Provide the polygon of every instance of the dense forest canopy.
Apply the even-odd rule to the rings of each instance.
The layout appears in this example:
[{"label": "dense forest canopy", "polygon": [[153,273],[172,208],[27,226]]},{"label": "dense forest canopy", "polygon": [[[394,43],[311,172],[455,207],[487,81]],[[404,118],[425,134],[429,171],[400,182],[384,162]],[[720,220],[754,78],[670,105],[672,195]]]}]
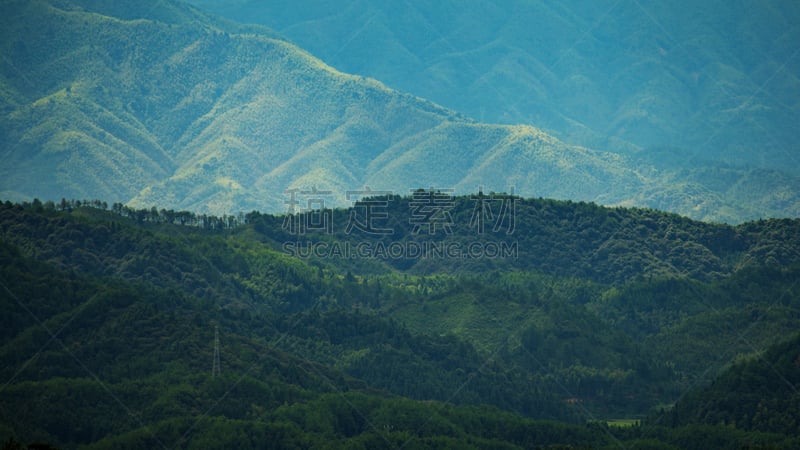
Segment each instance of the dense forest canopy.
[{"label": "dense forest canopy", "polygon": [[[795,401],[797,343],[784,340],[800,326],[800,220],[767,220],[735,226],[697,222],[653,210],[602,207],[588,203],[533,199],[495,193],[447,197],[446,209],[426,209],[441,192],[420,190],[408,196],[366,197],[350,209],[298,211],[293,215],[246,214],[220,217],[156,208],[138,209],[96,201],[0,203],[0,298],[3,302],[0,405],[0,438],[14,438],[7,445],[38,441],[61,447],[195,447],[258,446],[267,439],[279,446],[414,447],[634,447],[689,448],[797,445]],[[416,248],[449,242],[458,248],[503,243],[517,252],[501,256],[439,254],[409,258],[388,254],[293,253],[287,244],[308,245]],[[495,201],[492,218],[503,217],[499,227],[476,228],[482,195]],[[350,221],[361,221],[368,205],[380,205],[369,229],[347,229]],[[731,396],[753,398],[753,407],[735,403]],[[212,372],[215,351],[220,352],[220,374]],[[502,203],[514,207],[499,215]]]}]

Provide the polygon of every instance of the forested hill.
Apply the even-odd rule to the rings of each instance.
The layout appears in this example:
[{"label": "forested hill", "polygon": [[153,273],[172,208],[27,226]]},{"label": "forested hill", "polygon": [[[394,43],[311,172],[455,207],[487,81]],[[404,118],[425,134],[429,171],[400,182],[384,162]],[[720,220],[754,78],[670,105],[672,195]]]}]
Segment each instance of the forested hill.
[{"label": "forested hill", "polygon": [[408,0],[398,4],[375,0],[364,0],[346,7],[317,0],[188,0],[193,3],[245,23],[259,23],[277,30],[331,65],[348,72],[377,78],[389,85],[420,96],[484,121],[503,123],[533,123],[565,140],[592,148],[629,150],[638,146],[647,154],[661,146],[664,159],[693,169],[713,161],[741,162],[797,173],[797,130],[792,125],[800,120],[796,106],[798,66],[795,43],[800,39],[800,8],[796,2],[773,0],[754,5],[717,0],[630,2],[603,0],[569,2],[512,0],[441,0],[434,4],[424,0]]},{"label": "forested hill", "polygon": [[708,424],[724,423],[748,430],[782,433],[796,433],[800,426],[800,333],[787,340],[771,347],[761,354],[740,362],[725,372],[710,386],[694,393],[681,401],[668,415],[668,420],[676,424],[696,423],[700,422]]},{"label": "forested hill", "polygon": [[[294,215],[270,215],[253,212],[236,216],[213,216],[154,208],[140,210],[96,201],[84,202],[38,203],[33,210],[53,212],[87,205],[101,215],[104,208],[113,210],[109,217],[120,216],[141,224],[186,224],[194,228],[224,230],[269,244],[272,250],[325,265],[334,270],[364,270],[363,260],[371,260],[369,271],[401,270],[419,274],[458,271],[466,273],[500,269],[531,270],[558,276],[583,278],[608,283],[669,276],[713,282],[747,267],[788,267],[800,263],[800,219],[769,219],[733,226],[695,221],[676,215],[648,209],[603,207],[590,203],[526,198],[500,193],[455,196],[443,191],[418,190],[407,196],[365,196],[354,201],[352,208],[305,211],[301,206],[325,203],[320,194],[305,193],[308,197],[294,200]],[[29,226],[45,226],[40,237],[44,238],[56,231],[29,208],[18,219],[20,223],[10,230],[20,230],[26,220],[34,220]],[[91,228],[78,231],[92,245],[109,233],[104,227],[94,239]],[[83,241],[65,240],[67,245],[83,246]],[[15,240],[26,233],[12,233]],[[7,213],[19,207],[6,207]]]},{"label": "forested hill", "polygon": [[[368,186],[400,192],[421,186],[438,186],[468,193],[481,186],[498,191],[514,186],[518,193],[619,205],[647,206],[675,212],[703,220],[736,223],[757,218],[794,216],[800,213],[800,181],[793,172],[749,166],[700,163],[693,153],[669,148],[637,155],[616,153],[604,146],[572,146],[537,128],[538,121],[501,125],[481,122],[418,97],[389,88],[378,80],[341,72],[262,26],[234,24],[174,0],[103,2],[88,0],[5,0],[0,5],[0,196],[15,200],[85,198],[219,214],[253,210],[277,212],[284,206],[279,197],[287,189],[315,186],[335,193],[331,201],[346,207],[346,190]],[[767,107],[790,124],[784,108]],[[783,161],[786,146],[770,161]],[[741,131],[735,135],[754,139],[752,133]],[[757,121],[757,130],[772,128]]]},{"label": "forested hill", "polygon": [[[800,327],[800,296],[796,220],[772,220],[735,226],[708,224],[650,210],[604,208],[597,205],[486,194],[484,231],[468,226],[480,195],[442,199],[436,191],[417,191],[406,197],[364,197],[348,210],[318,210],[286,217],[258,214],[218,217],[154,208],[138,210],[98,201],[0,203],[0,362],[0,439],[38,440],[64,447],[199,448],[259,447],[267,440],[280,447],[353,446],[499,448],[636,446],[643,442],[686,448],[707,448],[713,437],[730,449],[753,443],[787,446],[800,437],[784,429],[733,430],[692,418],[672,422],[657,413],[707,383],[738,359],[751,357]],[[391,251],[443,244],[485,252],[492,248],[518,249],[517,255],[446,254],[394,259]],[[620,418],[643,421],[641,426],[618,429],[603,423]],[[349,245],[369,252],[348,257],[326,251]],[[292,254],[306,243],[325,244],[316,254]],[[220,372],[214,373],[215,329],[220,339]],[[716,263],[696,264],[698,248]],[[433,214],[426,199],[450,213]],[[634,265],[643,255],[651,255],[652,265]],[[616,250],[599,259],[605,242]],[[764,407],[780,416],[782,403]]]},{"label": "forested hill", "polygon": [[[300,213],[289,222],[282,216],[249,215],[250,224],[278,249],[312,259],[334,260],[338,266],[348,266],[363,241],[369,255],[395,268],[421,274],[442,271],[480,272],[497,268],[531,270],[561,276],[585,278],[600,282],[624,282],[640,277],[685,277],[706,281],[717,280],[742,268],[762,266],[790,266],[800,262],[800,219],[772,219],[732,226],[693,221],[681,216],[645,209],[601,207],[592,203],[523,198],[505,194],[482,194],[455,197],[446,192],[417,190],[412,195],[376,197],[356,202],[353,209]],[[372,228],[367,228],[364,221],[369,218]]]}]

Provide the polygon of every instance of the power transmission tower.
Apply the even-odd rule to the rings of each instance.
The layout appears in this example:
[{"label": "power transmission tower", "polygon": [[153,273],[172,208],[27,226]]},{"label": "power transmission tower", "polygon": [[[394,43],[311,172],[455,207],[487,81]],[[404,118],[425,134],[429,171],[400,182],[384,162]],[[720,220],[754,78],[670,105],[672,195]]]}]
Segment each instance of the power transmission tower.
[{"label": "power transmission tower", "polygon": [[212,372],[212,378],[220,374],[221,369],[220,368],[220,358],[219,339],[218,326],[215,326],[214,347],[213,359]]}]

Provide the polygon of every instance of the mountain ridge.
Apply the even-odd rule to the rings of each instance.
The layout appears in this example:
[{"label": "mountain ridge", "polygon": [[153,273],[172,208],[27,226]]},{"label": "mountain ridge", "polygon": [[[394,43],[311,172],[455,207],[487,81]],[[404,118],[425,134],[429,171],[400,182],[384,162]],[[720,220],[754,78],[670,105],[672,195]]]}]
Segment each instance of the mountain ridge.
[{"label": "mountain ridge", "polygon": [[[734,168],[720,185],[710,186],[706,175],[687,181],[682,169],[657,170],[651,162],[610,152],[567,145],[529,125],[486,125],[417,97],[392,90],[376,80],[341,73],[263,27],[226,22],[179,3],[165,5],[144,1],[114,7],[86,0],[37,2],[4,2],[3,88],[8,92],[0,121],[0,137],[6,146],[0,158],[1,192],[5,198],[22,199],[100,198],[144,208],[152,205],[220,214],[252,210],[285,211],[283,196],[289,188],[331,190],[331,205],[348,206],[346,191],[369,188],[406,193],[415,188],[432,186],[467,193],[482,187],[499,192],[513,189],[522,195],[563,198],[622,205],[659,206],[707,220],[738,222],[759,217],[800,215],[797,180],[773,171],[757,174],[746,168]],[[748,174],[761,183],[762,196],[743,203],[728,179],[749,180]],[[763,198],[780,197],[782,201],[763,202]],[[136,18],[128,21],[103,14]]]},{"label": "mountain ridge", "polygon": [[[797,53],[790,43],[798,37],[792,19],[800,17],[800,10],[791,2],[773,1],[754,9],[744,5],[654,2],[648,6],[634,2],[574,2],[567,5],[556,2],[446,2],[434,5],[412,0],[395,6],[367,0],[339,9],[315,1],[262,3],[251,1],[192,0],[194,4],[237,20],[271,26],[336,67],[381,79],[396,88],[413,92],[479,119],[502,123],[535,123],[568,143],[628,153],[666,144],[712,155],[720,161],[751,162],[757,167],[792,170],[798,165],[792,155],[796,140],[787,117],[797,117],[795,79],[792,70]],[[776,98],[793,98],[787,104]]]}]

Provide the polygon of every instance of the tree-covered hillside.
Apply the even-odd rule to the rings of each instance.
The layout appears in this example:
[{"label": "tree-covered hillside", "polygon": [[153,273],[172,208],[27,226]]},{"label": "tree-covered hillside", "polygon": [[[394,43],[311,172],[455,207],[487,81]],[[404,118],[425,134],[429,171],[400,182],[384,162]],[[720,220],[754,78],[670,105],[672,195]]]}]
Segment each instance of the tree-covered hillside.
[{"label": "tree-covered hillside", "polygon": [[[47,442],[61,447],[190,448],[260,447],[266,439],[281,447],[390,447],[529,448],[556,445],[617,448],[659,443],[664,448],[701,448],[713,438],[729,449],[754,444],[789,445],[799,436],[785,428],[731,428],[683,414],[684,399],[675,410],[682,421],[669,419],[670,405],[708,382],[733,362],[758,354],[800,325],[797,221],[763,221],[736,226],[711,225],[649,210],[603,208],[588,204],[516,198],[514,233],[493,231],[474,236],[459,227],[474,208],[470,196],[452,199],[453,234],[445,234],[440,221],[428,236],[412,206],[422,192],[386,203],[386,223],[377,219],[371,224],[396,230],[392,236],[290,228],[294,217],[250,214],[239,217],[214,217],[154,208],[143,211],[97,201],[0,205],[0,298],[3,310],[0,346],[0,439]],[[345,260],[334,255],[293,255],[285,243],[302,241],[379,246],[405,242],[493,243],[501,238],[517,244],[520,253],[503,258],[475,257],[466,264],[450,255],[401,262],[372,253]],[[609,260],[636,261],[643,247],[650,249],[653,265],[605,264],[602,273],[582,270],[584,255],[603,251],[594,238],[578,239],[579,230],[597,233],[617,249]],[[701,248],[719,262],[697,264],[698,251],[662,252],[659,248]],[[536,239],[546,239],[559,256],[537,258]],[[358,217],[360,206],[330,212],[334,222]],[[784,415],[782,402],[761,404],[764,414]],[[639,420],[640,425],[620,429],[614,419]],[[736,415],[722,403],[713,410]],[[783,392],[766,385],[760,394]]]},{"label": "tree-covered hillside", "polygon": [[793,434],[800,428],[800,393],[797,389],[800,385],[800,335],[795,335],[791,338],[773,346],[758,354],[737,363],[727,370],[709,386],[695,392],[683,399],[664,418],[676,424],[695,423],[704,423],[711,424],[724,423],[745,430]]},{"label": "tree-covered hillside", "polygon": [[[568,146],[532,127],[507,127],[477,124],[424,100],[391,90],[376,81],[340,73],[265,29],[240,26],[211,18],[178,2],[139,2],[116,8],[79,0],[64,2],[2,2],[4,112],[0,124],[4,148],[0,192],[22,199],[99,198],[149,207],[156,205],[218,213],[281,209],[279,197],[287,188],[314,184],[337,190],[336,203],[345,204],[344,191],[369,185],[401,190],[419,185],[444,184],[474,191],[477,182],[499,190],[515,182],[520,190],[589,199],[605,196],[610,203],[622,201],[641,183],[635,172],[614,155]],[[573,183],[549,184],[551,177],[572,178]],[[526,168],[500,177],[493,176],[513,167]],[[606,185],[611,180],[622,189],[609,193]],[[537,170],[548,177],[534,177]]]},{"label": "tree-covered hillside", "polygon": [[257,23],[274,28],[331,65],[347,72],[373,77],[391,86],[434,101],[483,121],[514,124],[525,123],[536,125],[570,143],[625,152],[637,147],[649,152],[654,147],[671,148],[665,155],[672,161],[690,160],[690,167],[713,160],[798,173],[796,122],[800,121],[797,48],[800,8],[795,1],[773,0],[755,4],[718,1],[598,1],[452,0],[433,3],[422,0],[388,3],[376,0],[361,0],[344,6],[323,1],[189,0],[194,4],[244,23]]},{"label": "tree-covered hillside", "polygon": [[527,125],[493,125],[481,123],[423,99],[391,89],[375,80],[339,72],[264,27],[231,23],[173,0],[141,0],[120,5],[84,0],[8,0],[0,3],[0,146],[0,195],[17,200],[76,198],[97,198],[149,208],[155,206],[220,214],[256,210],[278,212],[285,208],[280,198],[286,190],[316,188],[332,192],[331,204],[350,206],[346,192],[367,187],[403,194],[414,188],[434,186],[466,194],[480,188],[554,198],[592,201],[608,205],[640,205],[675,211],[698,219],[734,222],[765,217],[793,217],[799,215],[797,177],[773,170],[733,166],[696,167],[697,158],[683,158],[683,164],[666,166],[655,158],[609,152],[606,146],[591,148],[566,144],[535,127],[535,120]]}]

